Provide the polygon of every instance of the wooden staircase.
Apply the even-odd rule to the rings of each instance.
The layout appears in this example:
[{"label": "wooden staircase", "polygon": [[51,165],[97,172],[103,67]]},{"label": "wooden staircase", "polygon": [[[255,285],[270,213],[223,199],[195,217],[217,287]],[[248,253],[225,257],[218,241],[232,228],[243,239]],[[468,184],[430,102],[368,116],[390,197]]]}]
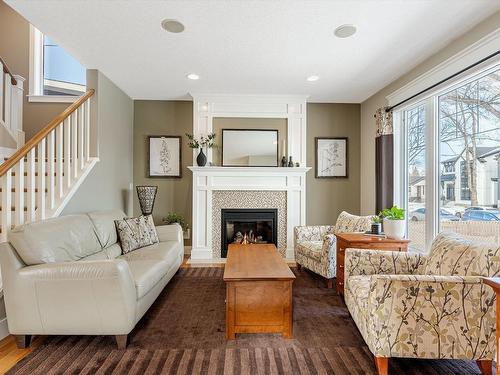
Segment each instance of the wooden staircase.
[{"label": "wooden staircase", "polygon": [[15,226],[34,221],[58,216],[99,159],[91,155],[90,150],[91,134],[90,101],[95,91],[91,89],[56,117],[10,157],[0,164],[0,242],[5,241],[7,232]]}]

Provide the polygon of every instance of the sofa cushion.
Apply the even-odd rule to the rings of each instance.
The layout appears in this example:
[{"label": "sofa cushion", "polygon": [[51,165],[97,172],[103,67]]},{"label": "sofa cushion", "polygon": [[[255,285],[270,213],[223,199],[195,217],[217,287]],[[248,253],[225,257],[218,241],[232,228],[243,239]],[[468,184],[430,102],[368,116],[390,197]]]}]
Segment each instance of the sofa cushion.
[{"label": "sofa cushion", "polygon": [[87,215],[68,215],[56,218],[25,224],[14,229],[8,234],[9,241],[14,247],[21,258],[27,265],[56,262],[76,261],[101,251],[102,249],[93,227],[92,223]]},{"label": "sofa cushion", "polygon": [[115,222],[117,233],[123,253],[125,254],[129,252],[153,244],[151,237],[146,218],[143,216],[135,218],[127,218],[120,220],[115,220]]},{"label": "sofa cushion", "polygon": [[139,299],[146,295],[168,272],[172,265],[165,261],[151,260],[131,260],[128,262],[134,281],[137,294],[137,299]]},{"label": "sofa cushion", "polygon": [[87,213],[94,226],[96,233],[100,243],[103,248],[109,247],[117,242],[117,233],[114,221],[117,220],[121,220],[127,216],[120,210],[104,210],[102,211],[96,211]]},{"label": "sofa cushion", "polygon": [[139,249],[120,256],[119,258],[129,261],[142,260],[146,260],[165,261],[170,264],[173,264],[179,255],[179,243],[175,241],[165,241],[167,242],[162,242]]},{"label": "sofa cushion", "polygon": [[338,217],[335,227],[335,233],[358,232],[362,232],[370,230],[371,226],[372,216],[361,216],[353,215],[343,211]]},{"label": "sofa cushion", "polygon": [[483,243],[466,239],[462,236],[449,232],[441,232],[434,240],[432,244],[430,253],[428,257],[425,273],[430,275],[469,276],[497,276],[500,272],[500,244],[490,243]]},{"label": "sofa cushion", "polygon": [[108,259],[114,259],[122,255],[122,250],[119,243],[116,243],[108,247],[103,250],[107,255]]},{"label": "sofa cushion", "polygon": [[300,252],[303,255],[310,258],[320,261],[321,257],[321,253],[323,244],[323,241],[302,241],[304,242],[297,243],[296,246],[296,251]]}]

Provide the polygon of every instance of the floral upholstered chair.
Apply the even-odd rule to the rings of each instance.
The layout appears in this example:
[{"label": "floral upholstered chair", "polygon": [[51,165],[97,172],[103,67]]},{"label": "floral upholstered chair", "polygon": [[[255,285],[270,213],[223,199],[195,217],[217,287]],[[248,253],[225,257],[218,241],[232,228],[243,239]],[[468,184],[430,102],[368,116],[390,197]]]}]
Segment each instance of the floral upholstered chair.
[{"label": "floral upholstered chair", "polygon": [[388,357],[397,357],[437,359],[461,359],[476,360],[482,374],[491,374],[495,348],[495,292],[482,281],[482,277],[498,276],[500,272],[500,244],[486,244],[467,240],[454,233],[442,233],[434,239],[429,255],[425,256],[415,253],[375,251],[371,250],[347,249],[345,260],[345,302],[366,343],[374,355],[379,374],[387,374]]},{"label": "floral upholstered chair", "polygon": [[362,232],[370,229],[372,216],[356,216],[343,211],[339,216],[335,226],[303,226],[295,227],[294,234],[294,240],[295,258],[299,268],[302,266],[326,278],[328,287],[332,289],[333,283],[332,279],[336,277],[336,233],[349,232]]}]

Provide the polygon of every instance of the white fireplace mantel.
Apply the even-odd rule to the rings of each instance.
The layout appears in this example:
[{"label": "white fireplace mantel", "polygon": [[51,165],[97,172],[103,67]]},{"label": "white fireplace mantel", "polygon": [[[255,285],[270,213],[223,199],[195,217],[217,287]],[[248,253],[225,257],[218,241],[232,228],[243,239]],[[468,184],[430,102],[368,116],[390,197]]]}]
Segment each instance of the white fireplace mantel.
[{"label": "white fireplace mantel", "polygon": [[312,168],[306,167],[211,167],[187,167],[193,172],[193,214],[191,259],[196,260],[213,260],[212,238],[213,234],[212,229],[212,193],[219,190],[234,191],[285,191],[287,199],[286,206],[286,213],[287,217],[286,224],[286,259],[294,259],[293,240],[293,230],[295,226],[305,225],[306,207],[306,173]]}]

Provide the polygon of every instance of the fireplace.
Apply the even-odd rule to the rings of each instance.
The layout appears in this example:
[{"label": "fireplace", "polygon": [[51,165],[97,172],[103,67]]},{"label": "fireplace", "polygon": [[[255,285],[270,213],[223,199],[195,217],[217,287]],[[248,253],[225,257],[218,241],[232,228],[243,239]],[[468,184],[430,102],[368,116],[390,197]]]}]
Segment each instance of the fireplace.
[{"label": "fireplace", "polygon": [[226,259],[227,255],[228,245],[232,243],[240,243],[244,238],[250,243],[274,243],[277,247],[277,209],[221,209],[221,257]]}]

